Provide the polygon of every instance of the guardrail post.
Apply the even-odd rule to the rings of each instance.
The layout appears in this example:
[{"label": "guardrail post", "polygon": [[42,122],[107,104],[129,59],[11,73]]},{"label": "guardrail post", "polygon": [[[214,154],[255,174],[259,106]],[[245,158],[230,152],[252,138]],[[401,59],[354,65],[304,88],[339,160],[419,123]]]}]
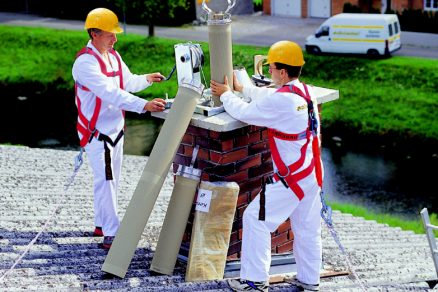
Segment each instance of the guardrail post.
[{"label": "guardrail post", "polygon": [[438,226],[431,225],[428,212],[426,208],[423,208],[420,213],[422,218],[423,223],[426,233],[431,251],[435,267],[436,274],[438,278],[438,253],[436,241],[433,230],[438,230]]}]

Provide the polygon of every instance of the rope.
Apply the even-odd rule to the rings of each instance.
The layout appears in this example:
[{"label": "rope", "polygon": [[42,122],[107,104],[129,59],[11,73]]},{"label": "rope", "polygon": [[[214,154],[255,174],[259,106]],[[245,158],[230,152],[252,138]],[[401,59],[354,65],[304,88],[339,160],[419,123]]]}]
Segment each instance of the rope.
[{"label": "rope", "polygon": [[327,205],[325,201],[323,192],[321,190],[321,194],[320,192],[322,207],[321,212],[321,216],[325,223],[328,228],[328,229],[334,240],[338,246],[342,254],[344,255],[348,268],[362,290],[363,291],[367,291],[367,290],[362,282],[359,278],[351,262],[350,258],[341,242],[340,241],[339,237],[335,229],[334,228],[332,218],[332,211],[331,207]]},{"label": "rope", "polygon": [[83,152],[83,148],[81,148],[79,154],[75,157],[74,162],[75,164],[73,173],[67,181],[64,187],[64,192],[61,198],[60,202],[51,213],[49,217],[46,221],[42,228],[26,247],[22,253],[14,263],[0,278],[0,282],[3,282],[6,277],[10,275],[15,268],[22,260],[30,250],[35,243],[42,234],[52,222],[56,215],[60,214],[63,204],[63,200],[69,188],[73,183],[76,176],[83,162],[82,156]]}]

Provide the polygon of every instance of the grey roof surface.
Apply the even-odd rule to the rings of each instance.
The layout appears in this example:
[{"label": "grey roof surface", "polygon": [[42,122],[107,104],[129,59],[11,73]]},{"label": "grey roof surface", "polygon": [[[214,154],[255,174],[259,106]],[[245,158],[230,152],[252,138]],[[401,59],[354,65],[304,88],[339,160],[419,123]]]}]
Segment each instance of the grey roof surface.
[{"label": "grey roof surface", "polygon": [[[173,185],[172,173],[168,174],[125,279],[107,277],[100,269],[107,253],[98,246],[102,239],[90,237],[93,229],[92,198],[92,178],[89,166],[86,160],[77,175],[74,183],[65,193],[64,186],[73,172],[73,159],[78,152],[10,146],[0,146],[0,279],[9,269],[42,227],[57,206],[61,207],[53,222],[40,237],[16,268],[0,282],[0,291],[92,291],[228,291],[225,281],[211,281],[199,283],[184,283],[184,264],[177,264],[174,276],[154,276],[149,274],[148,270]],[[429,287],[424,280],[435,278],[435,270],[426,237],[346,214],[333,212],[334,225],[359,277],[364,283],[368,291],[428,291]],[[125,155],[119,198],[120,213],[122,217],[148,157]],[[323,247],[324,269],[328,271],[347,271],[346,263],[336,244],[331,237],[327,228],[323,227]],[[321,291],[362,291],[351,276],[339,276],[321,279]],[[272,285],[270,291],[296,291],[294,287],[284,283]]]}]

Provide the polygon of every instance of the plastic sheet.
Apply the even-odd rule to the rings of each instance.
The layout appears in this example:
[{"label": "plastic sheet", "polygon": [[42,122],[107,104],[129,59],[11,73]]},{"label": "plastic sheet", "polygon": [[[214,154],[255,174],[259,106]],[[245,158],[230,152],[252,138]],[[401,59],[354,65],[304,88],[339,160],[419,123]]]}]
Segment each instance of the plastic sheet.
[{"label": "plastic sheet", "polygon": [[200,211],[195,211],[194,221],[192,231],[188,262],[186,273],[186,281],[199,281],[223,279],[231,231],[234,218],[239,190],[238,184],[234,182],[207,182],[203,181],[200,186],[200,190],[212,191],[208,212]]}]

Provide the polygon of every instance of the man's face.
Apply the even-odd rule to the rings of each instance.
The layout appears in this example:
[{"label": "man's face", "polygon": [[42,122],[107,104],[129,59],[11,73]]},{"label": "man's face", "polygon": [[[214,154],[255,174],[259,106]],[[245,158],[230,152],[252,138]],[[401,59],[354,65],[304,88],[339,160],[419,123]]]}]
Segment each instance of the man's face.
[{"label": "man's face", "polygon": [[114,44],[118,41],[117,40],[116,34],[104,31],[102,31],[98,33],[93,33],[93,43],[100,51],[101,49],[107,51],[113,48]]},{"label": "man's face", "polygon": [[271,78],[275,85],[282,85],[281,82],[283,81],[284,75],[283,77],[284,73],[281,71],[285,71],[284,69],[280,69],[276,68],[275,62],[271,64],[269,64],[269,73],[271,74]]}]

